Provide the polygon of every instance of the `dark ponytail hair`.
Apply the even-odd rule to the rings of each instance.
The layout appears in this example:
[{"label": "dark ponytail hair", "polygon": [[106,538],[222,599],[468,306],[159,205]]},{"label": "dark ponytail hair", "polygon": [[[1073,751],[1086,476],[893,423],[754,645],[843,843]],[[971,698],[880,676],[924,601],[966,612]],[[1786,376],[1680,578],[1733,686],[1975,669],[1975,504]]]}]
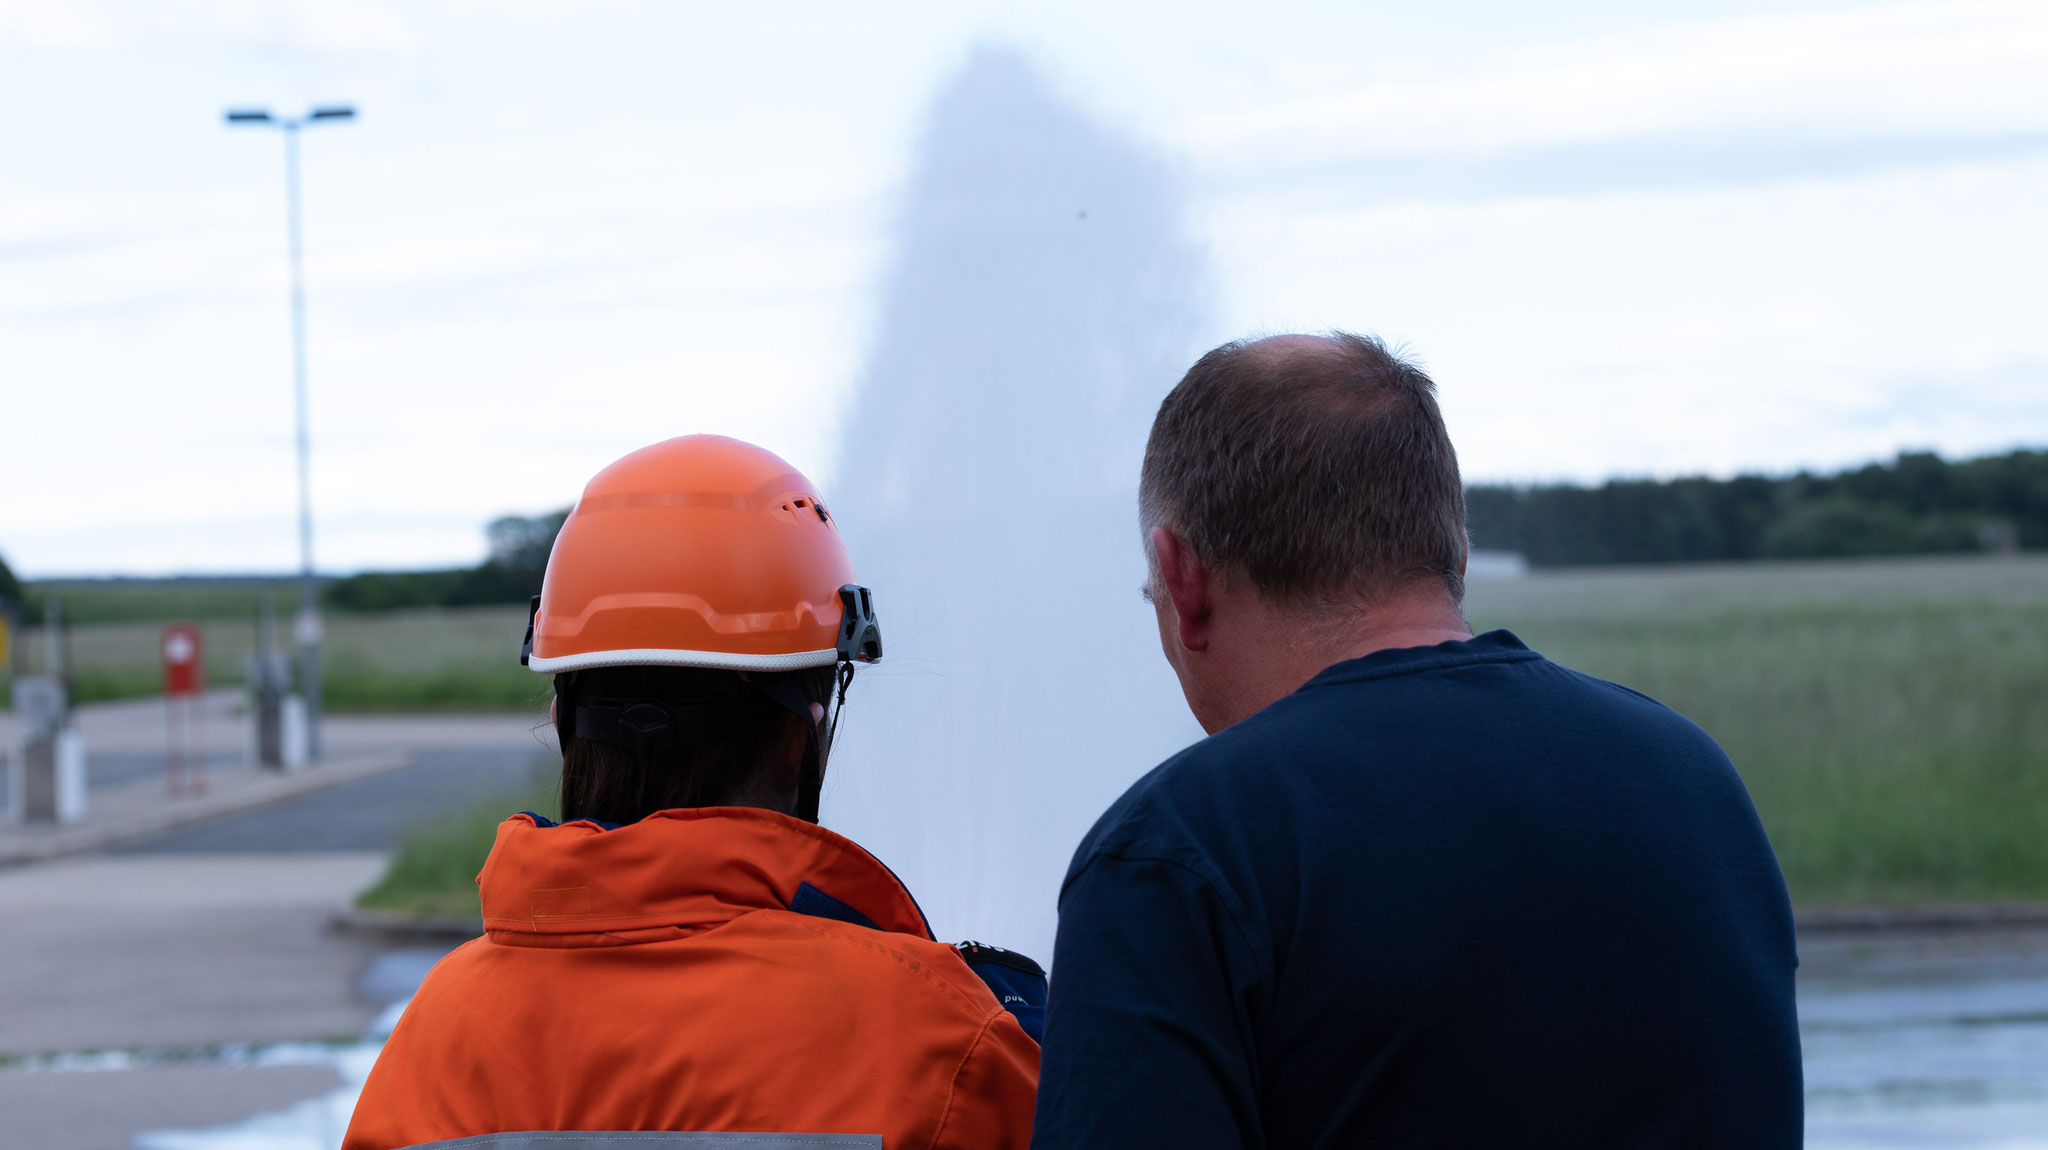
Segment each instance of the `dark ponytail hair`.
[{"label": "dark ponytail hair", "polygon": [[781,706],[761,706],[764,687],[779,679],[792,681],[806,700],[823,706],[830,701],[835,672],[831,666],[772,674],[655,666],[619,666],[575,671],[572,692],[558,691],[558,706],[573,706],[577,698],[645,699],[667,704],[729,702],[735,714],[752,716],[730,735],[644,753],[630,746],[571,735],[562,740],[561,819],[588,819],[621,824],[635,822],[659,810],[711,806],[751,806],[793,814],[797,803],[797,767],[788,764],[791,741],[821,738],[814,724]]}]

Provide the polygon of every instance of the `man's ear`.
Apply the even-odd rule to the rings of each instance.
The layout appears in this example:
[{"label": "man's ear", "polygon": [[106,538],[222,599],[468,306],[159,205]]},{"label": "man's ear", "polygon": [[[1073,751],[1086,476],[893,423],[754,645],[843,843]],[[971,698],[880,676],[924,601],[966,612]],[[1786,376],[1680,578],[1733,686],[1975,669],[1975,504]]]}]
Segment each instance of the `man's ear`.
[{"label": "man's ear", "polygon": [[1193,652],[1206,650],[1209,644],[1209,624],[1214,610],[1212,581],[1209,572],[1202,567],[1191,546],[1168,527],[1158,526],[1151,531],[1151,543],[1158,563],[1161,584],[1176,618],[1179,642],[1184,649]]}]

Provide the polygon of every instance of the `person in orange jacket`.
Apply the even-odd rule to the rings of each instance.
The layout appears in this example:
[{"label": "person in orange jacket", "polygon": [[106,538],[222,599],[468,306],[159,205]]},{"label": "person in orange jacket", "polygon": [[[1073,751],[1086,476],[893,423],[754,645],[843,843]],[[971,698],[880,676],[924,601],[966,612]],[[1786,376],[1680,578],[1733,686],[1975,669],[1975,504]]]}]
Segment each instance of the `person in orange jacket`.
[{"label": "person in orange jacket", "polygon": [[1026,1148],[1035,1098],[1043,976],[1029,961],[993,948],[937,943],[912,896],[883,863],[815,821],[826,756],[855,663],[878,660],[882,647],[869,590],[856,584],[835,522],[805,478],[771,452],[734,440],[692,435],[641,449],[597,474],[562,528],[533,608],[524,663],[555,678],[554,718],[563,751],[560,825],[526,812],[504,821],[478,880],[486,934],[442,959],[411,1001],[364,1084],[344,1150],[461,1146],[509,1150],[777,1148]]}]

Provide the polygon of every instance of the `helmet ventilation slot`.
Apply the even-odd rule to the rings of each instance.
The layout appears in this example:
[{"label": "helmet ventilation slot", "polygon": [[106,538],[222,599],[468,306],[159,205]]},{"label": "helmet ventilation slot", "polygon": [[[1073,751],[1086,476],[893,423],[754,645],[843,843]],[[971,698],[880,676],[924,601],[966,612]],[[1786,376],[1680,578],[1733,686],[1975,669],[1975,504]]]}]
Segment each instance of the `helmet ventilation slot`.
[{"label": "helmet ventilation slot", "polygon": [[814,498],[802,497],[780,505],[781,509],[799,521],[803,518],[800,513],[806,511],[813,512],[821,523],[830,523],[830,517],[821,503]]}]

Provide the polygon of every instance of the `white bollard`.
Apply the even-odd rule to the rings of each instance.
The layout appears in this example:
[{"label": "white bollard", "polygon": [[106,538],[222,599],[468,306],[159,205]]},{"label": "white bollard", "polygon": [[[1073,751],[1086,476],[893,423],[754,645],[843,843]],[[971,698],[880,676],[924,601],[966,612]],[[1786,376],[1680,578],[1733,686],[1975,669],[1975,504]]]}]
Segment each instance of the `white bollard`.
[{"label": "white bollard", "polygon": [[74,727],[64,727],[55,736],[55,770],[54,807],[55,821],[61,824],[76,823],[86,816],[88,791],[87,782],[86,747],[82,733]]},{"label": "white bollard", "polygon": [[20,823],[25,821],[24,810],[26,798],[25,779],[26,738],[18,735],[6,749],[5,780],[0,785],[5,787],[5,815],[0,820],[9,823]]},{"label": "white bollard", "polygon": [[303,697],[295,694],[284,698],[281,710],[281,769],[290,772],[302,769],[308,764],[309,734],[306,705]]}]

